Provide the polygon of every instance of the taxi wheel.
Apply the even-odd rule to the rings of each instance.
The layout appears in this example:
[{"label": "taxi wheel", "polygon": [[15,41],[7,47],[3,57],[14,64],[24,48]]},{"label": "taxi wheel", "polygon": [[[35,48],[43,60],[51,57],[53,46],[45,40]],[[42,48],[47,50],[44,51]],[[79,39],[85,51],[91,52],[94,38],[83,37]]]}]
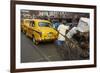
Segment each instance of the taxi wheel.
[{"label": "taxi wheel", "polygon": [[33,37],[32,39],[33,43],[37,45],[39,44],[38,40],[37,42]]},{"label": "taxi wheel", "polygon": [[26,34],[25,30],[23,30],[23,33]]},{"label": "taxi wheel", "polygon": [[26,31],[25,35],[28,36],[28,33]]},{"label": "taxi wheel", "polygon": [[21,27],[21,32],[23,32],[22,28]]}]

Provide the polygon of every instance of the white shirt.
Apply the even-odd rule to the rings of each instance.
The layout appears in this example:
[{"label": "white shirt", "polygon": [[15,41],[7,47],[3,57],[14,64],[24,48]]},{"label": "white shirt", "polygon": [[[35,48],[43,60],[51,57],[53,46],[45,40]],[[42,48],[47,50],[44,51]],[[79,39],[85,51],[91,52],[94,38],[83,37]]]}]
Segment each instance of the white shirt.
[{"label": "white shirt", "polygon": [[[65,35],[66,30],[69,30],[69,26],[66,26],[67,25],[61,24],[59,26],[57,30],[59,31],[58,40],[65,41],[65,37],[63,36],[62,35]],[[62,33],[60,34],[60,33]],[[61,35],[61,34],[63,34]]]},{"label": "white shirt", "polygon": [[66,35],[69,39],[72,38],[73,35],[77,33],[77,27],[73,27]]}]

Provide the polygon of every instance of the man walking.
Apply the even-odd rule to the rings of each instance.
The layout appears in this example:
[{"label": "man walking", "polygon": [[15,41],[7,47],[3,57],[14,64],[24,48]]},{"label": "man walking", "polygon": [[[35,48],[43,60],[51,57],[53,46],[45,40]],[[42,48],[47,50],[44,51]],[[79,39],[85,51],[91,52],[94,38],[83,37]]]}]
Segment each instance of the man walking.
[{"label": "man walking", "polygon": [[57,50],[60,55],[64,60],[65,56],[65,53],[64,53],[66,49],[65,49],[64,45],[66,32],[67,31],[69,30],[69,26],[67,26],[63,23],[61,23],[58,27],[58,29],[57,29],[59,33],[57,41]]},{"label": "man walking", "polygon": [[57,45],[62,45],[64,43],[65,39],[65,37],[64,37],[66,33],[66,31],[70,30],[69,29],[69,26],[67,26],[63,23],[61,23],[58,27],[58,29],[57,29],[59,33],[58,38],[58,40],[59,44]]}]

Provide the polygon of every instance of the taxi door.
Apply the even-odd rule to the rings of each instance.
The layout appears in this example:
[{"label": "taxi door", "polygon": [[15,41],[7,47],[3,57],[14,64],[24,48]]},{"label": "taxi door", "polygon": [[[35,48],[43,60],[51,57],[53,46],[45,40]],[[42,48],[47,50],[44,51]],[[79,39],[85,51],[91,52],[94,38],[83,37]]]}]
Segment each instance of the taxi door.
[{"label": "taxi door", "polygon": [[29,23],[29,27],[27,32],[28,32],[29,37],[31,37],[32,39],[33,35],[33,32],[35,25],[34,21],[30,21]]}]

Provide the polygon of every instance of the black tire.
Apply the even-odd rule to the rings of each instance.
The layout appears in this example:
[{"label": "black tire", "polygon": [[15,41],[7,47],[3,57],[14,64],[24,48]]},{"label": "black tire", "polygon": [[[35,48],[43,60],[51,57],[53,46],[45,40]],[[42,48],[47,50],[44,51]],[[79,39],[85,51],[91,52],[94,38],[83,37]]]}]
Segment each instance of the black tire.
[{"label": "black tire", "polygon": [[35,40],[34,36],[33,35],[32,42],[37,45],[39,44],[39,42]]},{"label": "black tire", "polygon": [[25,34],[28,38],[29,36],[27,32],[27,30]]},{"label": "black tire", "polygon": [[24,30],[21,31],[25,34],[26,34],[26,31]]}]

